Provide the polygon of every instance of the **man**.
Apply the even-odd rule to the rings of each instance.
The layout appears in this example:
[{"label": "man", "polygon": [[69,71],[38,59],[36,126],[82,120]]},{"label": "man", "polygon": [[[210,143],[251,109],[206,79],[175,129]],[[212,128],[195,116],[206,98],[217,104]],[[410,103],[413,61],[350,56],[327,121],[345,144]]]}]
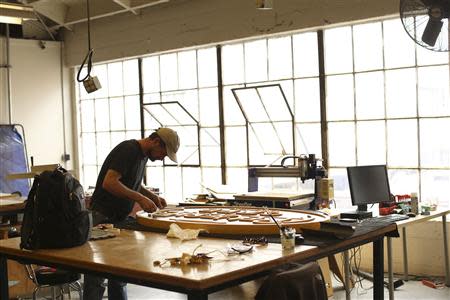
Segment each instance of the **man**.
[{"label": "man", "polygon": [[[176,154],[180,144],[178,135],[174,130],[167,128],[159,128],[148,137],[140,140],[127,140],[116,146],[109,154],[105,160],[100,171],[92,198],[92,212],[94,225],[102,223],[115,223],[125,220],[132,210],[136,202],[147,212],[153,212],[167,205],[165,199],[144,188],[141,184],[147,161],[163,160],[167,155],[172,161],[177,162]],[[84,299],[93,300],[101,300],[105,289],[102,285],[105,279],[85,274],[84,281]],[[113,300],[127,300],[126,283],[108,279],[108,299]]]}]

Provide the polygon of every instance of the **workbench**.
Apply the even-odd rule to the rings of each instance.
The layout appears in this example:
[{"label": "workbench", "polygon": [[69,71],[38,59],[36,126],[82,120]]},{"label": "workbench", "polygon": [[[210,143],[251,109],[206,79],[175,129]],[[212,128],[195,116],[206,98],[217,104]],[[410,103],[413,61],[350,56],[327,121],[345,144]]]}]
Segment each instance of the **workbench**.
[{"label": "workbench", "polygon": [[285,263],[294,262],[306,263],[368,243],[373,242],[374,292],[374,299],[383,299],[383,241],[385,235],[396,231],[396,224],[388,224],[361,234],[320,247],[315,246],[299,245],[289,251],[283,251],[280,244],[270,243],[266,246],[256,247],[253,252],[230,258],[215,254],[216,259],[206,264],[171,267],[154,265],[155,260],[163,261],[166,257],[180,257],[183,252],[190,253],[200,244],[204,245],[196,252],[208,252],[214,250],[223,250],[228,246],[239,241],[231,239],[200,237],[196,240],[182,242],[176,239],[169,239],[162,233],[122,230],[116,238],[88,242],[82,246],[66,249],[37,250],[33,251],[21,250],[19,246],[20,242],[19,238],[0,240],[0,299],[8,299],[8,284],[7,259],[17,260],[22,262],[57,267],[81,273],[88,273],[98,276],[115,279],[140,285],[188,294],[188,299],[207,299],[209,294],[222,289],[240,284],[269,274],[271,270]]}]

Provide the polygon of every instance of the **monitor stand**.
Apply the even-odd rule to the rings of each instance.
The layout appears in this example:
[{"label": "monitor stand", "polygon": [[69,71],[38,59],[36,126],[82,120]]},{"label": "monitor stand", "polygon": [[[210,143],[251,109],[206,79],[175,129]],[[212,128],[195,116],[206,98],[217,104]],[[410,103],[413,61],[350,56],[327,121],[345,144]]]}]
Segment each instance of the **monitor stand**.
[{"label": "monitor stand", "polygon": [[362,219],[371,218],[372,216],[372,212],[368,211],[367,210],[367,205],[358,205],[358,207],[356,211],[342,213],[340,214],[340,218],[348,218],[362,220]]}]

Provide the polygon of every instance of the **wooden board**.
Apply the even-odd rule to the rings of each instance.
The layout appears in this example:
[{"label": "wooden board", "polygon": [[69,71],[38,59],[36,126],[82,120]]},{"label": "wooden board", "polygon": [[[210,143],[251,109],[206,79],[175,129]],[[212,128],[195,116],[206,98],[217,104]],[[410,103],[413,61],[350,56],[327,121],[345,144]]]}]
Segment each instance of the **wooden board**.
[{"label": "wooden board", "polygon": [[[137,213],[136,217],[139,224],[153,228],[168,230],[171,223],[175,223],[185,229],[204,229],[210,233],[243,235],[248,234],[279,234],[279,230],[277,226],[263,208],[259,207],[215,206],[217,207],[207,206],[196,207],[174,208],[164,209],[152,214],[141,211]],[[318,223],[329,219],[327,214],[320,212],[270,208],[269,211],[281,226],[286,226],[295,228],[297,232],[301,232],[301,228],[320,229],[320,224]]]},{"label": "wooden board", "polygon": [[292,193],[274,192],[251,192],[244,194],[238,194],[233,196],[237,200],[241,200],[250,201],[255,200],[260,201],[258,200],[269,201],[280,201],[285,202],[293,200],[304,199],[314,197],[314,194],[296,194]]}]

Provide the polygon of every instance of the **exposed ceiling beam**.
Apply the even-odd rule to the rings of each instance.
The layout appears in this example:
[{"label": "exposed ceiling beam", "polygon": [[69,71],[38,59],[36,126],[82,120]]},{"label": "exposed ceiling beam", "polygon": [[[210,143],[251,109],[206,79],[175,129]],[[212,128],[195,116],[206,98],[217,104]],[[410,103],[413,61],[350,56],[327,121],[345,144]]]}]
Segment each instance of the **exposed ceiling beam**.
[{"label": "exposed ceiling beam", "polygon": [[63,26],[70,30],[71,30],[71,27],[65,25],[66,18],[69,8],[66,4],[59,0],[38,0],[33,2],[29,1],[30,5],[33,7],[36,12],[42,15],[56,23],[60,26]]},{"label": "exposed ceiling beam", "polygon": [[[139,0],[130,2],[131,7],[125,8],[120,5],[110,5],[114,3],[110,0],[97,0],[91,3],[90,12],[91,10],[90,19],[93,20],[103,18],[119,14],[128,12],[132,10],[137,11],[144,8],[161,4],[169,2],[171,0],[153,0],[143,1]],[[77,6],[71,6],[69,10],[64,23],[50,28],[52,29],[56,29],[62,26],[66,26],[84,22],[88,21],[87,20],[87,13],[86,6],[84,3]],[[124,3],[127,1],[119,0]]]}]

